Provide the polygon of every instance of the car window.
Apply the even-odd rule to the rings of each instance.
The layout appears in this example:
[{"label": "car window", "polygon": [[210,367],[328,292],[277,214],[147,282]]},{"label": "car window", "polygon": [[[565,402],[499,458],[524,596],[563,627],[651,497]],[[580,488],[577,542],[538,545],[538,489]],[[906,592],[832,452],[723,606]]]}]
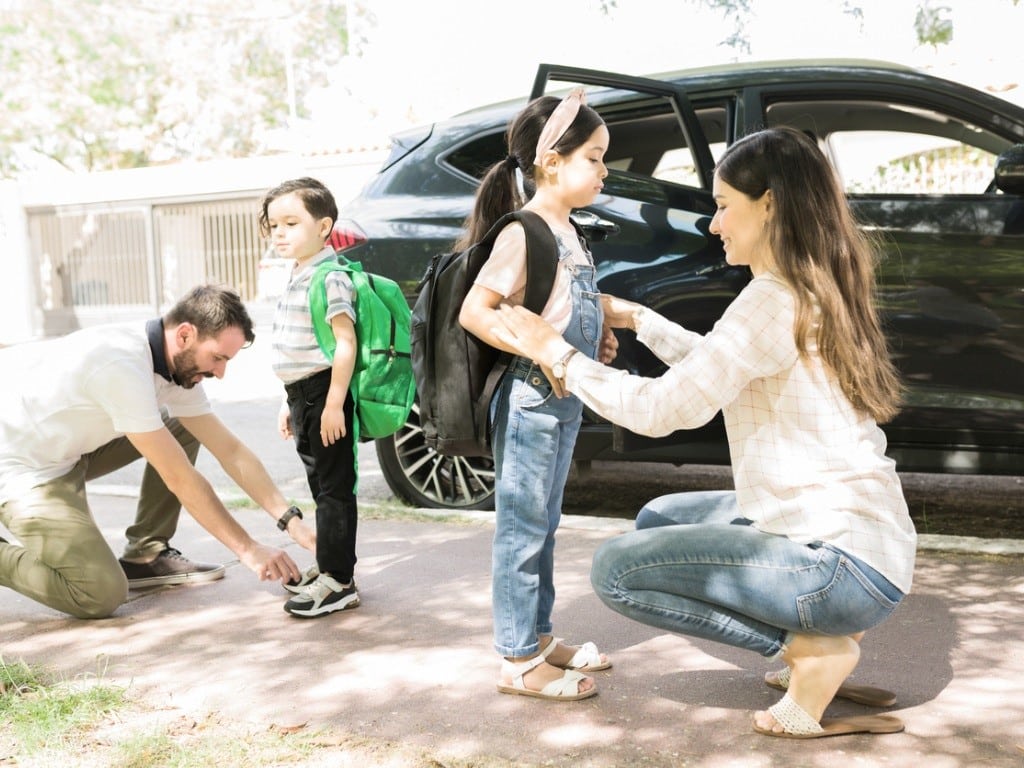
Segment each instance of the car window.
[{"label": "car window", "polygon": [[[701,183],[692,151],[687,145],[671,103],[665,99],[648,99],[626,105],[616,105],[612,108],[598,108],[610,130],[610,146],[605,159],[610,171],[651,178],[684,186],[700,188]],[[728,111],[725,103],[694,104],[695,113],[716,160],[724,150]]]},{"label": "car window", "polygon": [[984,192],[994,176],[996,155],[960,142],[921,133],[888,131],[846,131],[832,133],[828,139],[830,153],[848,192],[853,193],[971,194]]},{"label": "car window", "polygon": [[[685,186],[700,187],[700,178],[694,164],[692,155],[686,147],[667,150],[661,157],[657,166],[652,174],[654,178]],[[716,164],[727,146],[724,140],[708,144]]]},{"label": "car window", "polygon": [[766,116],[768,125],[788,124],[800,128],[816,139],[832,161],[847,192],[854,194],[983,194],[993,179],[996,156],[1010,145],[1008,141],[984,129],[941,111],[915,105],[868,99],[830,100],[781,101],[767,105]]},{"label": "car window", "polygon": [[[611,174],[627,177],[640,176],[680,185],[700,188],[701,184],[692,153],[686,143],[671,103],[667,100],[647,97],[641,100],[596,107],[609,127],[610,145],[605,160]],[[445,158],[445,162],[457,170],[480,180],[491,165],[505,155],[504,127],[498,130],[483,134],[453,149]],[[727,109],[724,103],[696,105],[696,114],[716,160],[725,148]]]},{"label": "car window", "polygon": [[454,148],[442,160],[458,171],[480,181],[491,166],[496,162],[504,157],[506,153],[505,147],[504,126],[498,129],[478,136]]}]

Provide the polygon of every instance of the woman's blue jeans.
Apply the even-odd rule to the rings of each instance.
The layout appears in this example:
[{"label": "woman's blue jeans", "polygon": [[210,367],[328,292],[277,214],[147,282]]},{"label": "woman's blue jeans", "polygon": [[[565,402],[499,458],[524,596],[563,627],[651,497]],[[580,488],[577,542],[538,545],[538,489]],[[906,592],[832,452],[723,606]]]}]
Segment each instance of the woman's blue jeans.
[{"label": "woman's blue jeans", "polygon": [[712,640],[772,657],[782,652],[790,634],[853,635],[885,620],[905,595],[871,567],[826,543],[798,544],[785,537],[763,533],[739,516],[733,491],[670,494],[651,501],[638,514],[635,531],[604,542],[595,553],[591,578],[596,593],[611,609],[637,621],[680,634]]}]

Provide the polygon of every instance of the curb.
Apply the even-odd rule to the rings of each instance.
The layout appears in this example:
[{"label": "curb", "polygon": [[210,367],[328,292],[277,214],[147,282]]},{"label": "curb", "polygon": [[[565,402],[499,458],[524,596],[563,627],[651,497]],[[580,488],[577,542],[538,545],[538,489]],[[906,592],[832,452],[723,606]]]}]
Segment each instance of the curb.
[{"label": "curb", "polygon": [[[986,539],[975,537],[928,534],[918,534],[917,551],[957,553],[977,555],[1024,556],[1024,539]],[[628,519],[578,515],[563,515],[560,527],[571,530],[600,531],[615,534],[625,533],[633,530],[633,521]],[[469,520],[494,525],[494,512],[488,511],[435,509],[431,508],[409,508],[410,513],[435,518],[441,521],[448,519]],[[92,494],[119,497],[137,497],[138,487],[121,485],[89,484],[89,490]],[[217,490],[218,496],[227,503],[243,501],[248,499],[234,490],[224,492]]]}]

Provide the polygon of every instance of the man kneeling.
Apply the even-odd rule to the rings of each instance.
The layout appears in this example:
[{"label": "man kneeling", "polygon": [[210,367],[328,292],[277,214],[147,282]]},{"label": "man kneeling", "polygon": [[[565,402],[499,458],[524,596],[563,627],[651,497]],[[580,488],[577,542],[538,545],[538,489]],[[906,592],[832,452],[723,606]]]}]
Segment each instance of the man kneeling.
[{"label": "man kneeling", "polygon": [[[182,506],[262,580],[299,581],[302,573],[284,550],[259,544],[235,520],[194,465],[200,445],[205,446],[239,487],[288,531],[297,544],[314,551],[315,535],[290,508],[258,458],[214,415],[201,383],[204,378],[224,376],[227,362],[254,340],[252,321],[236,293],[214,286],[197,286],[165,315],[143,324],[106,325],[82,330],[58,338],[0,349],[0,521],[19,541],[0,540],[0,584],[79,619],[107,617],[126,600],[128,588],[217,580],[224,575],[224,566],[191,562],[170,545]],[[146,459],[135,522],[126,531],[128,543],[121,559],[115,557],[89,511],[85,482],[120,468],[141,457]]]}]

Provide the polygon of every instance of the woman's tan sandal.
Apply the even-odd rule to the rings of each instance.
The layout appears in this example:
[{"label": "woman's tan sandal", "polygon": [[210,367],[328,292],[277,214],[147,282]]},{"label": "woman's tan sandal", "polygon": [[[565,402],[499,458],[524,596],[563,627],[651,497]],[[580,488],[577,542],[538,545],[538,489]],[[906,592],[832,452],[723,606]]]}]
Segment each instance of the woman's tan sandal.
[{"label": "woman's tan sandal", "polygon": [[[892,706],[896,703],[897,697],[895,693],[879,688],[848,683],[843,683],[834,696],[867,706],[880,708]],[[783,691],[788,690],[791,671],[789,667],[785,667],[777,672],[769,672],[765,674],[764,683],[772,688]]]},{"label": "woman's tan sandal", "polygon": [[[591,642],[586,642],[580,646],[568,663],[563,665],[550,663],[554,666],[565,669],[588,672],[607,670],[612,667],[611,660],[602,660],[602,656],[595,644]],[[560,638],[553,638],[541,652],[541,656],[546,660],[559,644],[565,641]]]},{"label": "woman's tan sandal", "polygon": [[[574,701],[588,698],[597,694],[596,686],[584,691],[580,691],[580,683],[590,678],[574,670],[565,670],[562,677],[548,683],[540,691],[526,688],[525,674],[546,661],[544,655],[539,655],[527,661],[519,663],[504,660],[502,666],[502,681],[497,684],[498,692],[551,700]],[[505,678],[511,682],[505,683]]]},{"label": "woman's tan sandal", "polygon": [[823,719],[819,724],[787,694],[780,702],[769,708],[768,712],[784,730],[777,731],[754,724],[754,731],[765,735],[784,738],[807,739],[864,733],[871,734],[884,734],[902,732],[905,724],[897,717],[890,715],[877,715]]}]

